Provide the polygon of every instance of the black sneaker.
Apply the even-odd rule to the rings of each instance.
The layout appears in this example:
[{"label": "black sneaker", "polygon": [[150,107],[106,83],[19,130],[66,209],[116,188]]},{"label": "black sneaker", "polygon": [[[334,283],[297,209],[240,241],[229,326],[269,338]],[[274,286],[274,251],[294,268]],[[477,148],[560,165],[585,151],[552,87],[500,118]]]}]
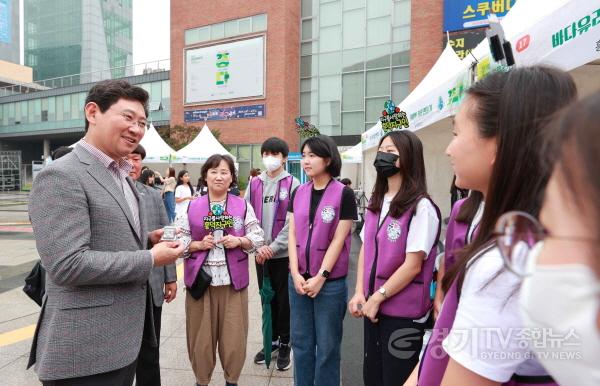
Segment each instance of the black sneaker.
[{"label": "black sneaker", "polygon": [[283,344],[283,342],[280,346],[276,366],[279,371],[283,371],[288,370],[291,366],[291,348],[290,344]]},{"label": "black sneaker", "polygon": [[[254,363],[257,364],[264,364],[265,362],[265,358],[264,349],[263,349],[255,355],[254,359]],[[279,349],[279,344],[273,344],[272,347],[272,355],[276,353]]]}]

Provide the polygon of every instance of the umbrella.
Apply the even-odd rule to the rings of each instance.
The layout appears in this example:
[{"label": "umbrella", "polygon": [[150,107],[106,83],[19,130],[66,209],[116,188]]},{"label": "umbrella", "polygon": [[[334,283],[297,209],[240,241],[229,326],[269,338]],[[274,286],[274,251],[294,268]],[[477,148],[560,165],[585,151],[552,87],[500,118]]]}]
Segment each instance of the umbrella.
[{"label": "umbrella", "polygon": [[265,363],[268,369],[271,361],[272,345],[272,331],[273,329],[271,316],[272,318],[271,302],[274,297],[274,293],[269,276],[266,261],[263,270],[263,276],[262,287],[259,292],[261,297],[262,307],[262,323],[263,345],[263,350],[265,357]]}]

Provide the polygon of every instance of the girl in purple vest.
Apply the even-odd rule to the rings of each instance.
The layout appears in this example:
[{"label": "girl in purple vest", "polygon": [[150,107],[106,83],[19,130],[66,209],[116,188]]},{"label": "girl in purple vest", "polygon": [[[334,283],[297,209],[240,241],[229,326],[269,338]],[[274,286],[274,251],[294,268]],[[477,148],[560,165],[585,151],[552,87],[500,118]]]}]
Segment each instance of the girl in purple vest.
[{"label": "girl in purple vest", "polygon": [[600,91],[592,95],[572,105],[560,117],[557,124],[552,127],[550,144],[545,155],[549,159],[548,165],[553,171],[549,181],[540,215],[541,224],[524,213],[512,212],[505,214],[498,222],[496,229],[506,236],[501,238],[506,253],[518,244],[513,241],[523,237],[505,237],[514,234],[513,224],[518,224],[524,234],[536,234],[541,242],[534,247],[527,259],[512,259],[518,255],[508,253],[510,268],[523,277],[519,302],[525,326],[542,331],[551,331],[552,335],[564,339],[562,345],[549,345],[544,334],[536,335],[534,343],[541,362],[556,381],[565,386],[600,386],[600,260],[597,255],[600,242],[600,176],[597,169],[600,164],[600,121],[597,116],[600,109]]},{"label": "girl in purple vest", "polygon": [[366,386],[388,386],[401,384],[406,380],[417,363],[423,340],[425,325],[431,311],[430,289],[437,250],[441,220],[439,209],[428,197],[422,144],[418,137],[410,131],[393,131],[384,136],[380,142],[374,165],[377,172],[377,177],[361,235],[364,241],[358,257],[356,291],[348,306],[350,313],[356,317],[364,317],[364,348],[363,379]]},{"label": "girl in purple vest", "polygon": [[291,340],[294,362],[294,380],[296,386],[340,386],[340,369],[342,330],[347,298],[346,276],[348,271],[352,221],[357,218],[357,209],[353,191],[334,179],[340,174],[341,158],[336,146],[331,138],[321,135],[306,140],[301,147],[303,169],[311,181],[298,187],[290,199],[289,233],[288,244],[290,264],[289,292],[291,315]]},{"label": "girl in purple vest", "polygon": [[484,207],[483,196],[480,192],[472,191],[468,197],[463,199],[457,200],[453,206],[449,218],[446,233],[444,255],[440,262],[437,273],[437,284],[433,307],[434,313],[434,318],[437,319],[439,314],[444,297],[444,292],[441,284],[446,271],[450,270],[456,261],[457,254],[467,245],[472,241],[481,220]]},{"label": "girl in purple vest", "polygon": [[482,218],[474,238],[445,276],[443,285],[446,293],[442,309],[423,357],[418,378],[418,386],[555,384],[546,371],[533,356],[528,339],[534,331],[523,329],[518,307],[519,277],[506,268],[501,253],[495,245],[495,224],[501,214],[511,210],[519,210],[538,216],[542,194],[549,176],[541,166],[538,157],[545,124],[552,119],[553,114],[575,98],[576,88],[572,78],[562,71],[541,67],[523,67],[506,72],[490,74],[470,88],[454,119],[453,138],[446,151],[450,157],[458,186],[482,192],[485,202]]},{"label": "girl in purple vest", "polygon": [[[259,225],[252,208],[244,199],[228,193],[228,189],[236,180],[234,163],[231,157],[224,155],[212,155],[201,168],[201,178],[208,188],[208,194],[192,201],[186,213],[176,219],[175,225],[182,229],[182,241],[189,245],[184,257],[184,280],[186,288],[186,332],[189,357],[198,385],[209,385],[216,362],[215,352],[218,344],[219,354],[227,385],[236,385],[245,361],[248,330],[248,299],[249,269],[248,254],[263,245],[263,232]],[[211,282],[201,297],[196,298],[189,289],[195,289],[199,284]]]}]

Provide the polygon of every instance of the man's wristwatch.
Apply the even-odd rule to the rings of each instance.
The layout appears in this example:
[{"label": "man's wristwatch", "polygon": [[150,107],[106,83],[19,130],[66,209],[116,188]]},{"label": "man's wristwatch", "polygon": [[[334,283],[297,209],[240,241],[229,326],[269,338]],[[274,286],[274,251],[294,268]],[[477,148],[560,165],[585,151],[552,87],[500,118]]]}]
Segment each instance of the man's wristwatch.
[{"label": "man's wristwatch", "polygon": [[387,295],[386,290],[383,286],[379,288],[378,292],[386,299],[387,299]]},{"label": "man's wristwatch", "polygon": [[330,272],[324,269],[322,269],[319,273],[321,276],[327,279],[330,275]]}]

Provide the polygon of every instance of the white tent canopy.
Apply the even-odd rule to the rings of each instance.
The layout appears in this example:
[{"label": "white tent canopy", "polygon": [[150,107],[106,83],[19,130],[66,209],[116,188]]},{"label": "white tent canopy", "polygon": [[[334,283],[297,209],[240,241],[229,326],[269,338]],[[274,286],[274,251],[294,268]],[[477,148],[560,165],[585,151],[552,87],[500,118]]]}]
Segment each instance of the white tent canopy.
[{"label": "white tent canopy", "polygon": [[150,126],[140,143],[144,148],[146,152],[146,157],[144,162],[149,163],[170,163],[171,159],[174,158],[175,152],[160,136],[151,122]]},{"label": "white tent canopy", "polygon": [[358,144],[351,148],[341,153],[342,164],[343,163],[362,163],[362,143],[358,143]]},{"label": "white tent canopy", "polygon": [[180,150],[176,152],[176,156],[175,163],[203,163],[211,156],[215,154],[229,155],[235,160],[237,159],[221,145],[213,135],[207,125],[205,125],[193,141]]}]

